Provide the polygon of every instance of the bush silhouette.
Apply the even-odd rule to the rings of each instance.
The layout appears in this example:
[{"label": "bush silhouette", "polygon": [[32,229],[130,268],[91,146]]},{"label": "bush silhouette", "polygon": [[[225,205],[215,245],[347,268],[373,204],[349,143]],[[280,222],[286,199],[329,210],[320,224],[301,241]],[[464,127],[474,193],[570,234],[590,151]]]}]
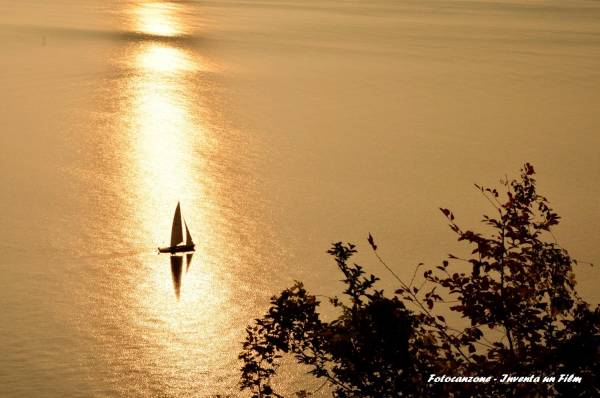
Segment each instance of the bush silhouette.
[{"label": "bush silhouette", "polygon": [[[253,397],[282,397],[270,386],[283,354],[292,355],[298,363],[308,365],[310,374],[328,384],[334,397],[433,397],[437,396],[474,397],[482,396],[497,397],[600,397],[598,362],[600,346],[600,306],[593,309],[576,293],[573,266],[578,263],[554,240],[551,230],[560,220],[545,197],[537,193],[533,166],[525,164],[518,179],[502,182],[502,193],[496,189],[477,187],[494,208],[494,215],[482,217],[489,235],[461,228],[450,210],[441,209],[458,239],[473,248],[469,259],[452,255],[439,266],[424,270],[418,287],[414,276],[408,284],[399,278],[378,254],[374,239],[370,234],[368,241],[377,258],[391,273],[399,285],[393,296],[387,296],[375,287],[378,279],[350,260],[357,250],[353,244],[335,243],[328,252],[344,276],[345,289],[341,298],[331,297],[328,302],[339,310],[339,317],[331,322],[322,321],[318,311],[320,302],[299,282],[272,299],[267,313],[247,328],[247,337],[242,349],[241,390],[251,390]],[[488,382],[467,383],[437,382],[433,376],[487,376]],[[450,325],[437,309],[447,304],[466,321],[462,326]],[[532,382],[502,382],[505,375],[540,377]],[[580,383],[557,382],[561,373],[582,378]],[[544,376],[556,376],[556,382],[542,382]],[[470,271],[462,271],[455,263],[465,263]],[[301,391],[295,395],[307,397],[311,392]]]}]

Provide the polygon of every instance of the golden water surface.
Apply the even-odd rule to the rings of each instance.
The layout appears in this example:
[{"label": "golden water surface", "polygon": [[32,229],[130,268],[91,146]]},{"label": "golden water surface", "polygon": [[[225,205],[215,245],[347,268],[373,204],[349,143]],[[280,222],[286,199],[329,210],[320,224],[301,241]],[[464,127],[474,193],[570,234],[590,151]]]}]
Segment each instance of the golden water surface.
[{"label": "golden water surface", "polygon": [[[373,232],[386,259],[405,278],[419,261],[435,265],[457,247],[437,208],[448,205],[469,226],[478,221],[487,204],[471,187],[473,182],[491,184],[529,160],[539,172],[540,185],[564,219],[556,238],[581,260],[599,263],[600,169],[600,7],[596,2],[446,1],[303,2],[299,1],[33,1],[0,3],[0,273],[0,396],[38,396],[193,397],[226,394],[238,396],[238,356],[246,325],[265,311],[269,297],[299,278],[316,294],[334,294],[341,279],[325,252],[331,241],[348,240],[359,244],[361,262],[383,278],[386,290],[395,287],[365,247],[365,236]],[[177,201],[197,246],[192,261],[156,254],[156,248],[167,244]],[[580,292],[590,301],[598,302],[598,273],[583,264],[578,272]],[[316,388],[297,368],[286,368],[278,382],[286,394],[303,387]]]}]

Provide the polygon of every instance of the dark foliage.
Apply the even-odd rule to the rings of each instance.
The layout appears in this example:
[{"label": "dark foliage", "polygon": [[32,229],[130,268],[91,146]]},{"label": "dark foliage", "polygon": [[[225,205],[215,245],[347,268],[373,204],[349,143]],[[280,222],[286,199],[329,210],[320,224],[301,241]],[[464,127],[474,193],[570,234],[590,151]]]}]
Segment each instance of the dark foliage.
[{"label": "dark foliage", "polygon": [[[550,231],[561,219],[550,207],[547,199],[536,192],[533,167],[526,163],[518,180],[504,181],[505,198],[495,189],[477,187],[493,206],[496,214],[482,218],[490,235],[460,228],[451,210],[441,209],[459,240],[472,246],[472,255],[465,259],[452,255],[439,266],[424,271],[422,281],[416,286],[414,276],[408,285],[398,277],[377,254],[377,246],[370,233],[368,241],[377,258],[392,274],[400,284],[393,297],[386,297],[383,291],[374,289],[378,278],[366,274],[361,266],[349,262],[356,249],[352,244],[335,243],[329,251],[344,276],[345,289],[342,298],[329,298],[329,302],[339,310],[339,317],[331,322],[324,322],[317,311],[319,303],[315,296],[308,294],[300,281],[273,299],[267,314],[250,326],[240,357],[243,361],[241,388],[251,390],[255,397],[281,397],[272,389],[271,379],[276,374],[280,356],[285,353],[293,355],[297,362],[308,366],[311,374],[328,384],[335,397],[416,397],[449,396],[533,397],[537,396],[586,397],[600,396],[600,385],[598,365],[600,342],[600,308],[593,309],[576,294],[573,267],[577,263],[555,241]],[[428,383],[429,374],[456,376],[547,375],[573,374],[583,378],[582,383]],[[447,304],[467,322],[459,327],[451,327],[443,316],[437,314],[438,307]],[[460,261],[468,265],[470,272],[461,272]],[[311,395],[304,390],[296,396]]]},{"label": "dark foliage", "polygon": [[300,282],[273,298],[268,313],[248,329],[248,335],[241,357],[244,361],[242,387],[253,390],[256,397],[280,397],[271,389],[270,377],[276,373],[279,353],[292,353],[298,362],[311,367],[310,373],[331,383],[337,397],[379,397],[387,395],[391,391],[398,391],[394,396],[404,396],[411,388],[408,382],[415,371],[410,367],[414,362],[409,351],[409,341],[411,337],[413,317],[398,298],[385,298],[382,291],[376,291],[373,287],[377,279],[372,275],[366,276],[364,270],[359,265],[347,263],[356,250],[353,245],[336,243],[329,252],[336,260],[338,267],[344,273],[346,288],[344,292],[346,300],[331,298],[330,303],[341,310],[341,316],[330,323],[321,321],[316,309],[319,304],[315,296],[308,294]]}]

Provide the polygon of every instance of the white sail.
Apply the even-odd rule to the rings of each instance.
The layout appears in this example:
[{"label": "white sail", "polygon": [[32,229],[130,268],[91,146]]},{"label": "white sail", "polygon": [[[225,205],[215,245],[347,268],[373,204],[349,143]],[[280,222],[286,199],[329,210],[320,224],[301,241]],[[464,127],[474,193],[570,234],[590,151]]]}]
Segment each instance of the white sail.
[{"label": "white sail", "polygon": [[177,245],[183,241],[183,237],[181,221],[181,214],[179,201],[175,211],[173,221],[171,235],[171,242],[170,244],[172,248]]},{"label": "white sail", "polygon": [[187,224],[184,219],[185,228],[186,232],[186,240],[185,244],[188,245],[193,245],[193,241],[189,230]]}]

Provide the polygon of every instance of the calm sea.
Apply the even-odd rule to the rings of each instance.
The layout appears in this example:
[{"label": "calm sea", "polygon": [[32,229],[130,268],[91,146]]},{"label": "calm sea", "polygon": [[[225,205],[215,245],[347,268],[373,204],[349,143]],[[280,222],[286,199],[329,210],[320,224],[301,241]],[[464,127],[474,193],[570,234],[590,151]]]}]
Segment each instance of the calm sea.
[{"label": "calm sea", "polygon": [[[540,187],[564,219],[554,235],[577,259],[600,264],[600,3],[596,1],[484,1],[480,0],[358,1],[78,1],[0,1],[0,395],[4,397],[207,397],[217,393],[238,396],[238,354],[246,325],[265,311],[269,297],[299,279],[317,294],[335,294],[340,277],[325,252],[331,242],[342,240],[358,243],[360,264],[383,278],[382,286],[391,291],[395,285],[367,249],[366,235],[373,233],[386,260],[406,279],[419,261],[436,266],[451,251],[461,252],[437,207],[451,207],[463,225],[475,227],[489,207],[472,183],[493,185],[506,175],[514,176],[526,160],[536,167]],[[156,254],[156,247],[168,243],[173,213],[178,200],[197,247],[190,264],[172,265],[168,256]],[[591,302],[600,302],[598,272],[583,263],[577,272],[581,294]],[[319,385],[305,380],[301,369],[289,367],[278,381],[285,393]]]}]

